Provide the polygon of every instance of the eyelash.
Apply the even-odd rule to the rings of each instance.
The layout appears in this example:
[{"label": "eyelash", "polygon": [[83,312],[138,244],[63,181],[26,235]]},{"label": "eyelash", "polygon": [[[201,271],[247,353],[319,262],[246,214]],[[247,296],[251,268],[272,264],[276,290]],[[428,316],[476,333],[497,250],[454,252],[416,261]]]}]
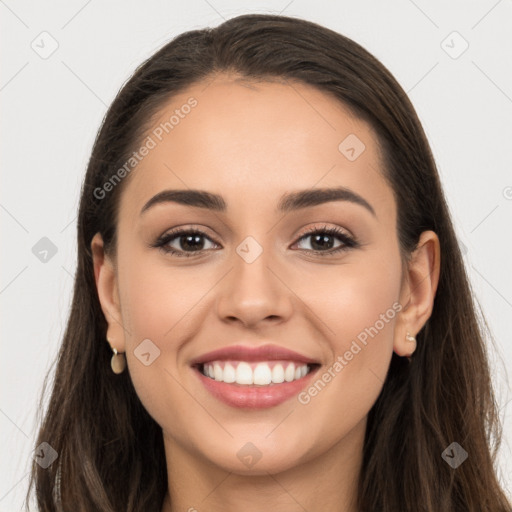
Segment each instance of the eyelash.
[{"label": "eyelash", "polygon": [[[213,242],[205,233],[194,228],[179,228],[166,233],[158,238],[155,243],[150,245],[153,248],[158,248],[166,253],[179,257],[192,257],[205,251],[207,249],[203,249],[196,251],[180,251],[167,247],[168,243],[182,235],[199,235],[209,239]],[[320,234],[326,234],[337,237],[342,241],[342,245],[337,248],[324,251],[302,249],[317,255],[333,255],[350,249],[359,247],[359,243],[338,228],[329,227],[325,226],[324,228],[313,228],[305,232],[297,241],[298,242],[309,236]]]}]

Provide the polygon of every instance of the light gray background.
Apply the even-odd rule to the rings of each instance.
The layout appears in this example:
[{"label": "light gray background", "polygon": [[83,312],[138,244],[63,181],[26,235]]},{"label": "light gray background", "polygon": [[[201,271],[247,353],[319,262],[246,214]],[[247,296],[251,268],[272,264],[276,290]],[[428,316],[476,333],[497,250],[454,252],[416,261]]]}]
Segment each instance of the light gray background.
[{"label": "light gray background", "polygon": [[[36,431],[36,404],[44,377],[56,355],[68,314],[76,259],[76,215],[80,186],[93,141],[107,107],[136,66],[171,38],[185,30],[217,25],[225,19],[248,12],[270,12],[302,17],[341,32],[359,42],[386,65],[410,95],[429,138],[439,169],[474,290],[497,341],[490,349],[493,372],[505,434],[499,458],[499,474],[505,488],[512,489],[512,390],[504,367],[512,367],[512,277],[511,273],[512,153],[512,4],[510,0],[455,1],[449,2],[419,0],[314,2],[305,0],[253,1],[216,0],[123,2],[88,0],[34,2],[0,0],[0,28],[2,48],[1,99],[2,185],[0,193],[0,216],[2,229],[0,295],[3,316],[2,335],[0,418],[0,511],[21,510]],[[56,244],[58,252],[44,264],[32,253],[32,247],[44,236]],[[52,37],[58,44],[57,50],[45,60],[39,54],[50,49]],[[452,32],[457,31],[470,47],[455,59],[465,42]]]}]

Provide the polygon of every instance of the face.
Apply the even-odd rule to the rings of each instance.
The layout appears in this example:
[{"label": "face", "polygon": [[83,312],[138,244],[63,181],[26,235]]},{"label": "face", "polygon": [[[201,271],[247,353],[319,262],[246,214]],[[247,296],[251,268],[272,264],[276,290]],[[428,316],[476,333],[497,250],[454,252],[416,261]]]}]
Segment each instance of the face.
[{"label": "face", "polygon": [[[402,268],[396,229],[396,207],[391,189],[384,179],[376,136],[368,124],[353,117],[339,102],[319,90],[303,84],[248,83],[223,75],[210,82],[197,84],[171,100],[159,111],[145,141],[150,148],[130,176],[120,200],[117,257],[112,275],[112,304],[102,301],[109,325],[108,337],[121,353],[125,350],[129,372],[142,403],[163,430],[168,453],[180,451],[226,471],[255,474],[280,471],[305,463],[343,444],[355,432],[364,433],[366,418],[382,387],[394,347],[403,296]],[[175,191],[204,191],[218,196],[215,209],[205,201],[179,200],[159,193]],[[209,352],[237,346],[238,352],[208,356]],[[211,364],[212,378],[200,372],[204,361]],[[270,352],[251,351],[272,345]],[[258,384],[242,384],[256,377]],[[326,189],[331,195],[311,193]]]}]

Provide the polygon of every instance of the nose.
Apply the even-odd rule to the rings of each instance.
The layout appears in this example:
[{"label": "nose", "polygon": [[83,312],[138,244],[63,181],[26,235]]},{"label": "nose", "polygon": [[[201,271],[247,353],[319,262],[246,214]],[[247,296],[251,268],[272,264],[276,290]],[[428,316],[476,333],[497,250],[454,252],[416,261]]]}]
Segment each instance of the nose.
[{"label": "nose", "polygon": [[235,253],[233,260],[233,267],[221,284],[219,298],[217,304],[217,313],[223,322],[239,323],[248,328],[253,328],[270,322],[274,324],[284,322],[292,315],[292,299],[293,293],[286,285],[284,277],[274,262],[274,266],[268,255],[271,251],[263,251],[258,258],[250,263]]}]

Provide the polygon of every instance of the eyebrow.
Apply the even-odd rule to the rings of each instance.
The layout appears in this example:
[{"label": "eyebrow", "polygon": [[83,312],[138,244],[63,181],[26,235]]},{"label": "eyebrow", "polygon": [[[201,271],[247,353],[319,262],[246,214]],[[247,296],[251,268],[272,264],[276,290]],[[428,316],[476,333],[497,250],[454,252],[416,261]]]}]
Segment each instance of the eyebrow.
[{"label": "eyebrow", "polygon": [[[334,201],[347,201],[361,206],[368,210],[375,217],[377,217],[373,207],[362,197],[350,189],[343,187],[338,187],[334,188],[320,188],[297,191],[286,193],[280,198],[277,208],[278,212],[285,213]],[[143,207],[140,213],[140,216],[155,205],[163,203],[172,202],[186,206],[202,208],[212,210],[218,212],[227,212],[227,205],[223,197],[220,195],[200,190],[189,189],[187,190],[165,190],[152,197]]]}]

